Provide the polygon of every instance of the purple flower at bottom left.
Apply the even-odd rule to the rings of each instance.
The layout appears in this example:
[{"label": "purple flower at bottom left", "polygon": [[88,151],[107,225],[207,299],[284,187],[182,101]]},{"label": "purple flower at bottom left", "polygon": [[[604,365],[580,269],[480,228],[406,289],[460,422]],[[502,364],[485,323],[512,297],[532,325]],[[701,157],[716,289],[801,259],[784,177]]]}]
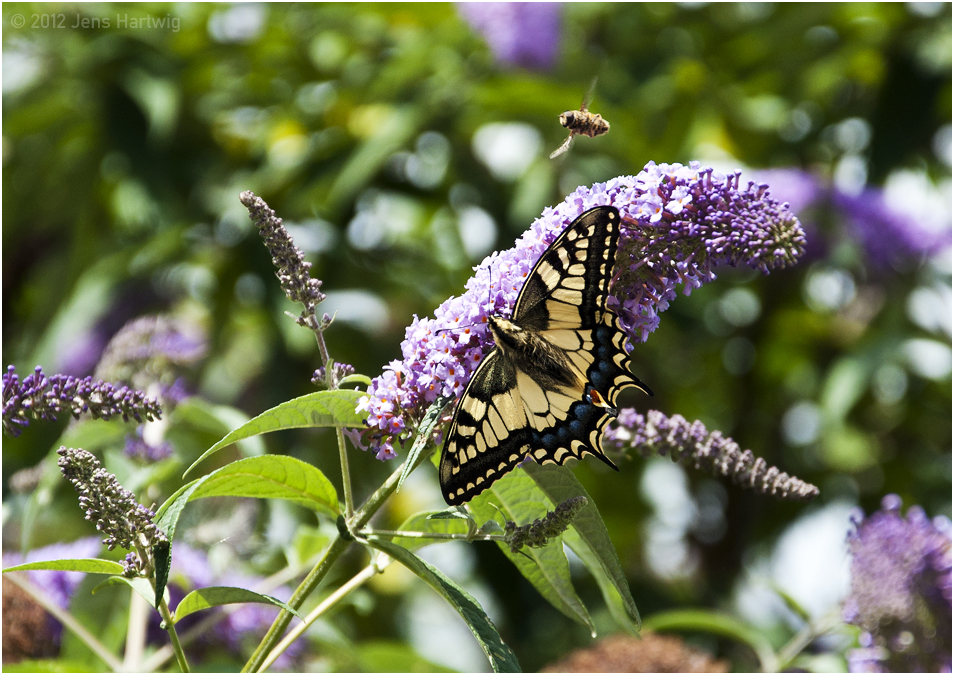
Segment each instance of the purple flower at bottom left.
[{"label": "purple flower at bottom left", "polygon": [[[3,557],[3,568],[10,567],[26,563],[67,559],[94,558],[100,553],[102,546],[96,535],[79,539],[71,543],[58,543],[30,551],[25,555],[15,552],[4,552]],[[65,610],[69,607],[71,598],[86,575],[86,573],[71,571],[32,570],[25,573],[30,583],[45,592],[56,605]],[[49,619],[53,636],[57,642],[63,626],[51,615]]]}]

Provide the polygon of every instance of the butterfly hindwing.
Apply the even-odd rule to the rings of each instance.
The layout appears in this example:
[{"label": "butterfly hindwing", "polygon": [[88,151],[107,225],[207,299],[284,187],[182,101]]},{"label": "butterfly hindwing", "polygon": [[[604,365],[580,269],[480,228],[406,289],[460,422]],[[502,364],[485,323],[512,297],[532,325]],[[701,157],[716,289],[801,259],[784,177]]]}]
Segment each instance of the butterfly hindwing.
[{"label": "butterfly hindwing", "polygon": [[614,207],[596,207],[579,216],[541,255],[519,294],[511,321],[492,317],[491,324],[498,346],[479,365],[458,403],[440,461],[441,489],[448,504],[459,504],[471,499],[530,455],[536,462],[564,464],[567,460],[592,454],[614,467],[601,450],[600,440],[604,429],[615,414],[616,395],[626,386],[639,384],[626,368],[625,336],[615,315],[606,306],[619,233],[619,214]]}]

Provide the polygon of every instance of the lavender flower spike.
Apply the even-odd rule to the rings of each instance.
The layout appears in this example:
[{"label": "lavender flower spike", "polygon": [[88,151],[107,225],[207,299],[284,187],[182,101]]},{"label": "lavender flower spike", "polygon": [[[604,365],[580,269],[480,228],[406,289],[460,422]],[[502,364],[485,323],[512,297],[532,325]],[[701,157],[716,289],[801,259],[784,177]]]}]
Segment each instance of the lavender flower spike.
[{"label": "lavender flower spike", "polygon": [[58,464],[65,478],[69,480],[80,495],[79,504],[86,511],[85,518],[96,525],[97,530],[107,535],[103,542],[111,550],[118,546],[127,549],[135,548],[137,553],[127,557],[127,576],[149,574],[152,546],[169,540],[153,521],[154,512],[139,504],[132,493],[121,486],[114,475],[106,471],[94,455],[85,450],[62,447],[57,451],[60,457]]},{"label": "lavender flower spike", "polygon": [[205,340],[185,321],[167,315],[144,315],[128,322],[114,335],[105,349],[96,369],[95,376],[107,380],[118,380],[138,384],[140,380],[148,384],[157,381],[171,380],[173,376],[172,365],[186,366],[194,363],[204,356],[206,349]]},{"label": "lavender flower spike", "polygon": [[493,253],[477,267],[462,296],[449,299],[436,310],[434,319],[415,317],[401,346],[403,359],[390,363],[380,377],[374,379],[358,410],[367,413],[365,439],[381,460],[395,457],[394,444],[406,441],[430,404],[440,396],[454,399],[460,396],[471,375],[493,343],[486,323],[489,315],[509,316],[526,278],[545,249],[576,217],[596,205],[615,205],[624,218],[616,259],[617,270],[610,300],[632,342],[645,340],[659,323],[659,316],[675,297],[678,283],[686,294],[715,278],[714,268],[721,264],[744,264],[764,272],[792,263],[802,254],[805,238],[796,217],[770,197],[766,185],[749,184],[741,189],[738,174],[726,177],[698,165],[657,165],[651,162],[636,176],[623,176],[587,188],[581,187],[555,207],[546,209],[509,251]]},{"label": "lavender flower spike", "polygon": [[512,553],[516,553],[525,546],[542,548],[546,546],[550,539],[557,537],[567,530],[579,511],[585,507],[588,501],[586,497],[578,496],[563,501],[552,511],[528,525],[518,526],[514,521],[507,521],[505,525],[505,541],[509,546]]},{"label": "lavender flower spike", "polygon": [[240,201],[249,211],[250,217],[257,227],[277,269],[276,274],[288,298],[294,302],[301,302],[305,307],[297,321],[300,325],[314,329],[319,327],[318,321],[315,317],[317,306],[327,297],[321,291],[322,281],[310,278],[311,263],[305,261],[303,252],[295,246],[282,221],[265,202],[250,191],[243,191],[240,196]]},{"label": "lavender flower spike", "polygon": [[55,420],[58,414],[65,410],[78,419],[82,413],[89,413],[95,418],[109,419],[115,415],[122,415],[124,422],[132,418],[139,422],[161,418],[162,412],[161,406],[156,400],[126,386],[118,387],[103,381],[93,381],[92,377],[78,378],[59,374],[47,377],[40,366],[21,383],[15,372],[15,367],[10,365],[3,377],[3,401],[2,418],[4,431],[13,436],[18,436],[29,423],[29,418]]},{"label": "lavender flower spike", "polygon": [[781,499],[810,500],[818,495],[819,489],[768,465],[763,459],[754,457],[750,450],[742,451],[736,442],[723,436],[719,431],[709,432],[700,421],[690,423],[681,415],[668,416],[652,409],[645,416],[630,409],[622,409],[604,434],[604,450],[613,448],[621,452],[633,449],[648,459],[651,455],[670,456],[674,461],[687,466],[710,471],[714,474],[730,477],[735,483]]},{"label": "lavender flower spike", "polygon": [[902,500],[896,495],[886,495],[882,501],[882,509],[865,519],[860,511],[854,518],[855,530],[849,534],[848,541],[851,557],[851,592],[843,608],[844,620],[863,629],[859,640],[863,648],[849,651],[849,667],[851,672],[952,672],[952,547],[951,522],[942,516],[931,522],[920,507],[911,507],[903,519],[901,512]]}]

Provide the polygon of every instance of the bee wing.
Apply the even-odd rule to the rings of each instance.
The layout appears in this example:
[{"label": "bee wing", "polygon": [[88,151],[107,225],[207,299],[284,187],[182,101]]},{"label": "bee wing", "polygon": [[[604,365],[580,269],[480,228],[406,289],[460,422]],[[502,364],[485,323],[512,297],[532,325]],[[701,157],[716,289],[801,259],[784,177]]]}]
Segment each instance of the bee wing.
[{"label": "bee wing", "polygon": [[551,153],[550,158],[553,159],[567,151],[571,147],[575,133],[572,131],[566,139],[558,149]]},{"label": "bee wing", "polygon": [[584,97],[580,109],[582,111],[586,111],[592,102],[595,95],[597,80],[596,76],[592,81],[590,87],[588,91]]}]

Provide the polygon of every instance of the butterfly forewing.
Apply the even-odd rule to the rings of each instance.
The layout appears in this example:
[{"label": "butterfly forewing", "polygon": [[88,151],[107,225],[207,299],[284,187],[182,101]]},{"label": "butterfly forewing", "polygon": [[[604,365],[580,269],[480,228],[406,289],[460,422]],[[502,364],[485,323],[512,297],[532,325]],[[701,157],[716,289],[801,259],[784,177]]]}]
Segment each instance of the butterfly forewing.
[{"label": "butterfly forewing", "polygon": [[545,347],[565,368],[556,376],[547,370],[555,361],[523,361],[519,367],[508,358],[506,350],[494,349],[479,365],[458,403],[440,461],[440,482],[447,503],[460,504],[476,496],[530,455],[539,463],[559,463],[591,453],[613,466],[600,449],[602,432],[615,413],[616,396],[623,387],[639,384],[626,369],[625,339],[616,317],[606,306],[619,232],[619,214],[614,207],[596,207],[579,216],[543,253],[526,280],[515,305],[511,321],[521,330],[514,337],[527,340],[543,338]]}]

